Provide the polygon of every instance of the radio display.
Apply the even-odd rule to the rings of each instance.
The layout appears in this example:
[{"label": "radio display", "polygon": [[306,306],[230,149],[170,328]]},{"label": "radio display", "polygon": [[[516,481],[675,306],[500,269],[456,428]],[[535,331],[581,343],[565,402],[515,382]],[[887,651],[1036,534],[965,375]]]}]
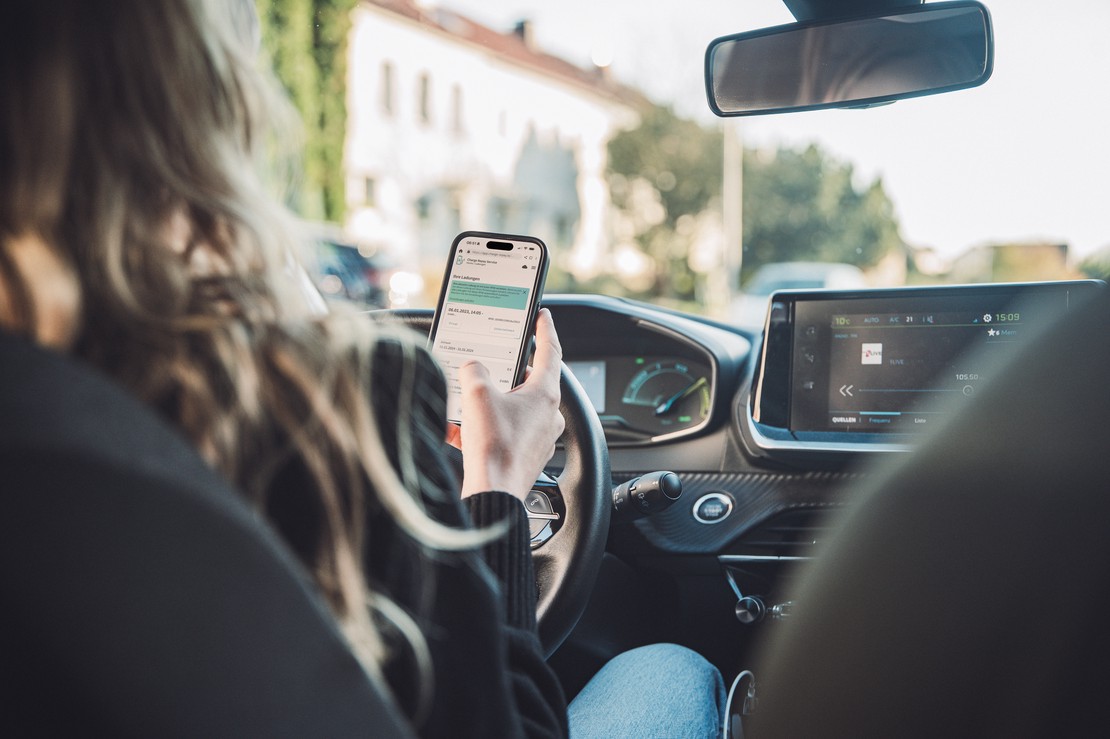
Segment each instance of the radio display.
[{"label": "radio display", "polygon": [[[803,329],[795,334],[794,366],[798,368],[793,381],[790,428],[801,430],[839,430],[873,432],[911,432],[923,429],[949,405],[944,399],[973,396],[980,382],[988,379],[983,360],[1019,343],[1034,318],[1022,322],[1021,312],[1003,312],[979,305],[964,310],[893,312],[881,310],[890,306],[875,305],[876,310],[860,312],[858,305],[805,302],[796,305],[796,320]],[[984,348],[991,352],[968,352],[973,348]]]},{"label": "radio display", "polygon": [[833,292],[820,291],[776,293],[771,300],[761,365],[752,400],[752,420],[782,430],[797,440],[815,440],[860,435],[863,441],[925,431],[973,397],[1006,357],[1026,344],[1040,329],[1058,319],[1087,292],[1102,286],[1096,281]]}]

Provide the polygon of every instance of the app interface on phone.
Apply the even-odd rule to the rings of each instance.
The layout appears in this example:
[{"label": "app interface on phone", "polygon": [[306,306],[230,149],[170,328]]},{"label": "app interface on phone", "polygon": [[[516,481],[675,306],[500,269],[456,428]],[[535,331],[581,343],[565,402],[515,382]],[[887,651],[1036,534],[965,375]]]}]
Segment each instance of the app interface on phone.
[{"label": "app interface on phone", "polygon": [[[461,422],[461,396],[457,370],[468,360],[477,360],[487,368],[496,387],[505,392],[512,388],[515,370],[524,339],[530,328],[527,324],[530,301],[538,279],[542,255],[541,248],[534,243],[475,237],[461,240],[451,264],[445,297],[432,350],[444,369],[448,386],[447,419]],[[512,244],[512,250],[490,248],[487,244],[492,241],[496,245]]]}]

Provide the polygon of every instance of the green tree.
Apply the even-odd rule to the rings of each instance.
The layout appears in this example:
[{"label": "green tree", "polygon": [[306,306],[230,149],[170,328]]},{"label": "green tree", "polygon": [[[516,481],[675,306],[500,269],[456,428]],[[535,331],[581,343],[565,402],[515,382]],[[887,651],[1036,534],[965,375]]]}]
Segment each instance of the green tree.
[{"label": "green tree", "polygon": [[272,60],[276,73],[302,117],[305,129],[305,146],[302,184],[296,206],[304,217],[337,221],[342,218],[345,205],[345,186],[342,162],[346,120],[346,52],[351,23],[350,15],[358,0],[257,0],[264,47]]},{"label": "green tree", "polygon": [[688,255],[697,230],[692,219],[713,207],[721,191],[721,136],[719,131],[703,128],[695,122],[678,117],[669,107],[655,106],[644,112],[639,127],[618,134],[608,143],[609,182],[614,204],[624,217],[625,231],[654,264],[654,280],[640,289],[625,291],[681,300],[694,299],[697,278],[689,263]]},{"label": "green tree", "polygon": [[1079,270],[1084,277],[1107,280],[1110,280],[1110,245],[1109,245],[1087,256],[1079,265]]},{"label": "green tree", "polygon": [[[631,240],[654,265],[654,280],[649,284],[632,284],[612,277],[587,286],[608,291],[687,303],[696,300],[705,275],[694,268],[693,250],[706,233],[705,223],[720,221],[723,141],[721,132],[678,117],[670,108],[657,106],[645,112],[639,127],[616,135],[609,144],[609,185],[618,216],[616,241]],[[743,272],[746,276],[765,263],[800,260],[843,262],[865,267],[872,266],[889,253],[905,249],[892,203],[880,178],[859,186],[852,166],[834,159],[814,145],[804,149],[745,150],[743,161]]]},{"label": "green tree", "polygon": [[858,187],[852,166],[830,157],[812,144],[804,150],[782,149],[772,152],[749,150],[745,152],[743,172],[743,272],[748,276],[761,265],[774,262],[807,260],[850,263],[862,267],[872,266],[887,254],[904,248],[893,206],[880,178]]}]

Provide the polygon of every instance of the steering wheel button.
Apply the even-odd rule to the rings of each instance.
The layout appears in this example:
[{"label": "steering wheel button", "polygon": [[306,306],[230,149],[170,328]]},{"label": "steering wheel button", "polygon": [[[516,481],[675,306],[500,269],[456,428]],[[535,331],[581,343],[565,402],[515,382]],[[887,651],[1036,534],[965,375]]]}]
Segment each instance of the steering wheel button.
[{"label": "steering wheel button", "polygon": [[693,517],[701,524],[715,524],[724,520],[732,512],[733,502],[730,497],[722,493],[710,493],[699,498],[693,506]]},{"label": "steering wheel button", "polygon": [[533,490],[527,496],[525,502],[526,510],[530,513],[541,513],[548,514],[553,513],[553,508],[549,499],[544,493]]}]

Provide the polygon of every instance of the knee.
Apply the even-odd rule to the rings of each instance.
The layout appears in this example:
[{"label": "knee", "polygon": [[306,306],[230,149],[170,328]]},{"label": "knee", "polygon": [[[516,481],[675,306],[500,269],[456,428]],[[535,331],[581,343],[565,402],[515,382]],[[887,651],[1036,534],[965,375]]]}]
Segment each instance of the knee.
[{"label": "knee", "polygon": [[710,687],[723,686],[723,680],[718,670],[700,654],[688,648],[676,644],[661,643],[639,647],[620,654],[611,661],[610,665],[615,669],[635,671],[639,679],[652,678],[678,685],[705,685]]},{"label": "knee", "polygon": [[615,736],[716,737],[720,734],[725,698],[723,680],[719,671],[697,652],[675,644],[653,644],[624,652],[610,660],[571,703],[569,713],[572,737]]}]

